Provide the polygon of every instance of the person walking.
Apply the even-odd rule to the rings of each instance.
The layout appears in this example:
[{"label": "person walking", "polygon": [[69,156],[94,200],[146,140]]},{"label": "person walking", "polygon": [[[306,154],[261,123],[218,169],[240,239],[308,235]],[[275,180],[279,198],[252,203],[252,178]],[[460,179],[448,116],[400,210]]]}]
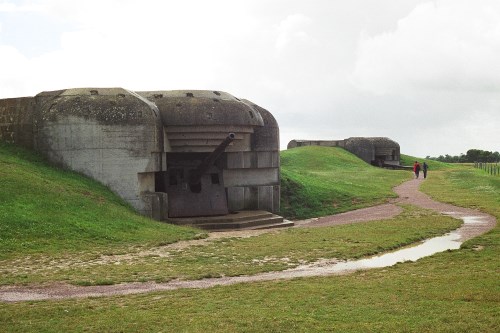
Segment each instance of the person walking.
[{"label": "person walking", "polygon": [[415,175],[415,178],[419,179],[419,173],[421,168],[419,162],[417,161],[416,160],[413,166],[413,170]]},{"label": "person walking", "polygon": [[427,174],[428,166],[426,162],[424,162],[422,166],[422,168],[424,179],[426,178]]}]

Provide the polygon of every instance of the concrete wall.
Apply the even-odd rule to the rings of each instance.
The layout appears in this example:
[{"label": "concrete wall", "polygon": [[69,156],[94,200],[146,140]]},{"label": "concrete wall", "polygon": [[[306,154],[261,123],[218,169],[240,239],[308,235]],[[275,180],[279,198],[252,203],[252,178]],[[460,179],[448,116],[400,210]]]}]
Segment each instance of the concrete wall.
[{"label": "concrete wall", "polygon": [[227,168],[223,170],[224,185],[227,187],[228,195],[229,210],[258,209],[267,210],[273,212],[279,212],[279,189],[280,180],[279,173],[279,153],[273,152],[242,152],[238,153],[227,153]]},{"label": "concrete wall", "polygon": [[21,98],[0,99],[0,140],[7,142],[14,143],[27,148],[33,148],[33,128],[34,104],[34,98],[30,97],[23,97]]},{"label": "concrete wall", "polygon": [[251,148],[251,152],[227,153],[227,168],[224,172],[224,183],[227,187],[229,208],[233,210],[252,209],[266,210],[275,213],[279,212],[280,208],[280,184],[279,127],[275,119],[269,111],[247,100],[242,100],[243,103],[255,110],[255,114],[259,113],[264,125],[255,127],[252,137]]},{"label": "concrete wall", "polygon": [[398,143],[388,138],[384,137],[352,137],[345,140],[345,146],[347,150],[358,156],[368,163],[372,163],[381,166],[385,164],[399,165],[400,161],[400,147]]},{"label": "concrete wall", "polygon": [[345,149],[357,156],[364,161],[369,164],[375,160],[375,148],[373,144],[369,139],[363,138],[350,138],[345,140]]},{"label": "concrete wall", "polygon": [[155,191],[154,172],[161,171],[161,124],[153,106],[133,94],[122,89],[77,89],[61,92],[45,93],[37,97],[38,112],[35,123],[35,148],[59,166],[80,172],[101,182],[123,198],[142,214],[152,216],[151,207],[156,200],[150,196]]},{"label": "concrete wall", "polygon": [[352,137],[344,140],[292,140],[288,143],[287,148],[288,149],[304,146],[313,146],[340,147],[345,149],[352,153],[367,163],[370,163],[382,166],[383,164],[400,165],[400,147],[398,143],[388,138],[382,137]]},{"label": "concrete wall", "polygon": [[227,203],[229,210],[257,209],[278,212],[280,200],[279,157],[279,127],[271,113],[249,101],[239,99],[227,93],[215,91],[160,91],[135,93],[121,88],[79,88],[56,91],[43,92],[33,97],[6,99],[0,100],[0,139],[34,149],[45,155],[52,163],[87,175],[103,183],[133,206],[140,213],[161,220],[168,216],[168,194],[158,187],[167,173],[169,157],[178,154],[209,155],[231,131],[237,136],[217,163],[227,196]]},{"label": "concrete wall", "polygon": [[335,147],[340,147],[345,148],[345,140],[292,140],[287,144],[287,149],[289,149],[304,146],[316,146]]},{"label": "concrete wall", "polygon": [[[242,100],[224,92],[214,91],[182,91],[164,91],[138,92],[143,96],[158,106],[164,126],[164,150],[168,153],[208,153],[213,151],[230,132],[235,134],[235,140],[227,147],[223,156],[222,175],[224,186],[227,192],[228,209],[232,211],[261,209],[277,213],[280,207],[279,150],[279,129],[276,121],[270,112],[247,100]],[[167,165],[170,159],[167,154]]]}]

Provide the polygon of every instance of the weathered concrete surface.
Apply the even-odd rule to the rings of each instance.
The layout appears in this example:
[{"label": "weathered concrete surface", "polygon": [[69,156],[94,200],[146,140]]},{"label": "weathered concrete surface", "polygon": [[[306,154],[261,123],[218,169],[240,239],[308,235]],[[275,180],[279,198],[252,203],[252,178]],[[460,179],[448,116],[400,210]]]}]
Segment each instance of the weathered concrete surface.
[{"label": "weathered concrete surface", "polygon": [[80,172],[103,183],[123,198],[142,214],[152,216],[151,208],[156,206],[151,195],[147,195],[147,199],[141,196],[145,193],[155,193],[154,173],[161,170],[162,134],[162,126],[156,106],[136,94],[120,88],[110,89],[90,89],[69,89],[62,92],[43,93],[36,96],[38,111],[35,118],[35,148],[48,157],[50,161],[66,168]]},{"label": "weathered concrete surface", "polygon": [[163,123],[172,126],[219,126],[223,125],[228,126],[264,126],[261,114],[248,106],[237,98],[225,92],[213,91],[187,90],[179,90],[177,91],[162,91],[138,92],[138,93],[157,105],[159,109]]},{"label": "weathered concrete surface", "polygon": [[[44,92],[35,96],[0,100],[0,139],[34,149],[42,153],[54,164],[83,173],[105,184],[143,214],[164,221],[170,214],[169,202],[185,206],[186,213],[213,215],[226,211],[246,209],[265,209],[275,213],[279,211],[279,129],[276,121],[270,112],[247,100],[241,100],[225,92],[192,90],[135,92],[120,88],[79,88]],[[231,132],[235,134],[234,140],[207,170],[202,182],[194,187],[186,181],[192,171]],[[203,205],[215,196],[220,197],[223,208],[214,210],[211,204]]]},{"label": "weathered concrete surface", "polygon": [[33,127],[34,105],[34,100],[29,97],[0,99],[0,140],[17,144],[26,148],[33,149]]},{"label": "weathered concrete surface", "polygon": [[315,146],[336,147],[340,147],[345,149],[357,156],[361,159],[370,164],[379,166],[390,165],[400,165],[400,147],[398,143],[386,137],[352,137],[344,140],[292,140],[287,144],[287,149],[304,146]]},{"label": "weathered concrete surface", "polygon": [[184,225],[193,226],[212,231],[226,231],[223,229],[227,229],[227,225],[231,225],[231,229],[236,230],[254,230],[271,229],[289,227],[295,224],[291,221],[284,221],[283,217],[267,212],[269,211],[253,210],[247,210],[222,216],[202,217],[182,218],[170,219],[171,222],[178,225]]},{"label": "weathered concrete surface", "polygon": [[[247,100],[242,100],[224,92],[216,91],[164,91],[138,92],[143,96],[158,106],[163,121],[167,166],[175,164],[179,167],[177,153],[210,153],[230,131],[236,135],[233,143],[227,147],[225,153],[218,166],[222,178],[221,181],[227,192],[227,208],[230,212],[245,209],[265,209],[275,213],[279,211],[279,129],[276,121],[270,112]],[[187,171],[188,166],[179,166]],[[179,191],[168,195],[178,195]]]},{"label": "weathered concrete surface", "polygon": [[400,157],[400,147],[398,143],[388,138],[382,137],[352,137],[345,140],[345,149],[359,157],[368,163],[382,163],[399,165]]},{"label": "weathered concrete surface", "polygon": [[287,148],[288,149],[305,146],[315,146],[334,147],[340,147],[345,148],[345,140],[303,140],[293,139],[288,143]]}]

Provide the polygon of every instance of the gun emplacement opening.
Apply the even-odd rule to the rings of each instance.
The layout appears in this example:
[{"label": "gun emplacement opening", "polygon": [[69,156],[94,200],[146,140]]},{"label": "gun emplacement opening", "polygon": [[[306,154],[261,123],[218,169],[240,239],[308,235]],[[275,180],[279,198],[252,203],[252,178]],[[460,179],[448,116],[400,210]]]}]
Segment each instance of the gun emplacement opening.
[{"label": "gun emplacement opening", "polygon": [[217,148],[200,163],[198,167],[190,172],[189,179],[189,184],[193,187],[200,183],[201,178],[217,160],[223,153],[227,147],[235,138],[235,133],[229,133],[227,137],[221,142]]},{"label": "gun emplacement opening", "polygon": [[[255,226],[276,223],[276,217],[271,214],[279,211],[280,198],[279,159],[279,129],[276,121],[270,112],[250,101],[217,90],[161,90],[136,92],[121,88],[105,88],[89,87],[40,92],[37,96],[0,99],[0,118],[6,121],[0,127],[0,139],[37,151],[59,166],[80,172],[101,182],[118,194],[140,213],[158,220],[169,221],[176,217],[207,217],[228,214],[222,225],[218,225],[210,218],[185,223],[218,229]],[[233,215],[240,213],[250,216],[252,211],[260,217],[257,223],[254,218],[228,222]],[[263,210],[272,216],[263,221]]]}]

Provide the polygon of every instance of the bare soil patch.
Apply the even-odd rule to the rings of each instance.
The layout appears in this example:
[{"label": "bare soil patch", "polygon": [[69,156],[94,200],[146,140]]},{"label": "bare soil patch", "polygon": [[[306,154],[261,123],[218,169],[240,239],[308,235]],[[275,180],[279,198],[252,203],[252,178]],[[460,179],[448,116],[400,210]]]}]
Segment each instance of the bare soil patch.
[{"label": "bare soil patch", "polygon": [[[279,272],[271,272],[248,276],[214,278],[191,281],[172,281],[165,283],[146,282],[142,283],[127,283],[115,285],[81,287],[60,283],[41,286],[10,286],[0,287],[0,300],[7,302],[54,299],[75,298],[132,294],[149,292],[161,290],[171,290],[183,288],[203,288],[247,282],[265,281],[303,277],[336,274],[330,268],[336,264],[336,260],[323,260],[323,261]],[[476,210],[468,209],[434,201],[428,196],[417,190],[423,179],[414,179],[397,186],[394,190],[400,196],[394,202],[331,216],[314,219],[310,219],[296,222],[297,227],[317,227],[370,221],[391,218],[399,214],[403,210],[395,203],[403,203],[429,209],[458,218],[478,218],[479,223],[464,224],[458,231],[462,242],[482,234],[494,228],[496,221],[494,217]],[[100,260],[104,262],[127,259],[132,259],[136,256],[144,256],[153,254],[160,255],[174,249],[183,249],[190,246],[201,245],[214,240],[229,237],[250,237],[259,235],[266,232],[279,232],[276,230],[247,230],[243,231],[218,232],[210,233],[209,237],[205,239],[179,242],[174,244],[122,256],[103,256]]]}]

